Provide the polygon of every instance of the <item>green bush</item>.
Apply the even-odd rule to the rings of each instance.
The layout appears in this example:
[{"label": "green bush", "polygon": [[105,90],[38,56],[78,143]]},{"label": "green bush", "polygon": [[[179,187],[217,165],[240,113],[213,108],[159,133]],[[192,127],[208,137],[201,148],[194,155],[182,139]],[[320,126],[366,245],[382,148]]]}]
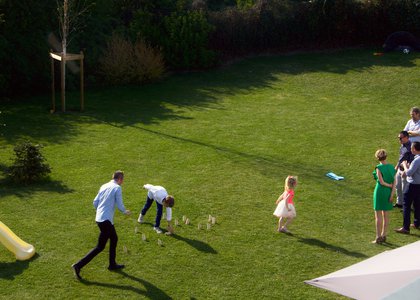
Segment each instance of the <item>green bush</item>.
[{"label": "green bush", "polygon": [[20,143],[14,147],[14,151],[16,156],[14,163],[9,169],[8,174],[12,180],[18,183],[23,183],[27,184],[41,179],[51,172],[49,165],[44,163],[45,160],[41,152],[42,145],[37,144],[35,145],[28,141]]},{"label": "green bush", "polygon": [[129,31],[132,38],[136,38],[140,36],[155,46],[162,48],[164,55],[165,61],[170,68],[175,69],[190,69],[207,68],[215,65],[216,61],[216,53],[209,48],[209,36],[214,28],[207,20],[206,14],[202,11],[196,11],[185,9],[178,9],[174,7],[170,10],[159,9],[157,6],[139,8],[135,13],[129,27]]},{"label": "green bush", "polygon": [[131,5],[126,5],[123,14],[127,23],[127,27],[131,40],[136,40],[139,36],[146,40],[153,46],[162,47],[166,38],[164,27],[164,19],[176,11],[178,1],[168,0],[143,0],[145,1],[129,3]]},{"label": "green bush", "polygon": [[215,51],[209,50],[208,44],[209,42],[209,34],[214,30],[213,26],[209,24],[205,16],[202,12],[194,11],[190,11],[183,14],[174,13],[164,19],[165,34],[165,38],[163,46],[166,61],[174,68],[183,69],[188,69],[207,68],[215,65],[216,59]]}]

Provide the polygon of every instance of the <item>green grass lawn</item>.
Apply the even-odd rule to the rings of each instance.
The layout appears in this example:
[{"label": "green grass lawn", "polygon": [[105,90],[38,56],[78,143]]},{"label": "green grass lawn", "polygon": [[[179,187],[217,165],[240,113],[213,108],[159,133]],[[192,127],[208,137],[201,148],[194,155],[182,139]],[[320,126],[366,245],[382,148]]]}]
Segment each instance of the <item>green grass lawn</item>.
[{"label": "green grass lawn", "polygon": [[[86,109],[85,113],[49,114],[50,94],[14,104],[1,104],[1,123],[7,123],[0,137],[1,169],[11,164],[14,144],[25,138],[44,145],[43,153],[52,169],[51,181],[23,187],[10,184],[0,174],[0,220],[24,240],[34,245],[38,254],[31,260],[20,262],[0,244],[0,299],[86,299],[91,298],[168,299],[345,299],[338,295],[306,285],[304,281],[335,271],[380,253],[418,240],[420,232],[414,232],[409,236],[394,234],[391,229],[402,225],[402,216],[398,209],[392,212],[388,245],[370,245],[375,236],[372,195],[375,182],[371,174],[376,163],[373,153],[379,148],[388,149],[391,164],[397,161],[399,145],[397,135],[408,120],[410,107],[417,105],[420,85],[420,55],[394,53],[379,57],[373,56],[373,49],[323,53],[313,53],[253,58],[214,71],[175,75],[161,83],[140,87],[111,88],[91,90],[86,93]],[[123,272],[109,272],[107,248],[81,271],[84,281],[75,281],[70,266],[95,246],[98,234],[92,202],[101,184],[107,182],[116,169],[123,169],[126,175],[123,190],[124,203],[134,214],[128,217],[116,211],[115,224],[119,238],[117,262],[127,264]],[[192,224],[177,226],[175,237],[159,236],[151,229],[155,211],[154,205],[146,217],[146,223],[135,232],[137,217],[147,195],[141,186],[146,183],[163,185],[175,198],[174,217],[180,219],[184,215],[190,218]],[[285,177],[290,174],[300,176],[295,198],[297,218],[290,228],[294,235],[276,234],[276,220],[272,215],[277,197],[282,191]],[[198,223],[205,224],[209,214],[217,217],[217,224],[210,229],[198,229]],[[77,108],[78,94],[69,93],[67,108]],[[346,177],[339,182],[328,179],[324,174],[331,171]],[[142,241],[141,233],[147,234],[148,241]],[[157,244],[158,237],[165,243],[162,247]]]}]

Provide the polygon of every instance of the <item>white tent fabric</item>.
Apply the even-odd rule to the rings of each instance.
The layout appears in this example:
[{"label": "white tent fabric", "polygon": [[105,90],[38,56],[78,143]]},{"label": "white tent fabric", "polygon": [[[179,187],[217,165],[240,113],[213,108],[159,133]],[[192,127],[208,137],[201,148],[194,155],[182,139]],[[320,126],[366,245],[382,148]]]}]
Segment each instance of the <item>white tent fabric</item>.
[{"label": "white tent fabric", "polygon": [[365,300],[385,299],[390,300],[399,299],[420,299],[420,241],[392,250],[386,251],[366,260],[335,272],[329,274],[312,280],[304,281],[308,284],[335,292],[354,299]]},{"label": "white tent fabric", "polygon": [[419,278],[408,285],[400,289],[395,292],[384,298],[382,299],[387,300],[407,300],[420,299],[420,278]]}]

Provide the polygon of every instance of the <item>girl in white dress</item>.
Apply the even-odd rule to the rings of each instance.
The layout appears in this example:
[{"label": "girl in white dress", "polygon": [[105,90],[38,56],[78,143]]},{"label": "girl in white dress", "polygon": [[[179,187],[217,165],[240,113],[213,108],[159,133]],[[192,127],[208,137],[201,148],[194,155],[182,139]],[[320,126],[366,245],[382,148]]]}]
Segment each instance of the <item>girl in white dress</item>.
[{"label": "girl in white dress", "polygon": [[277,206],[273,214],[275,216],[279,218],[278,227],[277,231],[288,233],[287,225],[291,223],[296,216],[296,212],[293,201],[294,195],[294,190],[297,184],[297,176],[290,176],[290,175],[286,177],[284,191],[276,201]]}]

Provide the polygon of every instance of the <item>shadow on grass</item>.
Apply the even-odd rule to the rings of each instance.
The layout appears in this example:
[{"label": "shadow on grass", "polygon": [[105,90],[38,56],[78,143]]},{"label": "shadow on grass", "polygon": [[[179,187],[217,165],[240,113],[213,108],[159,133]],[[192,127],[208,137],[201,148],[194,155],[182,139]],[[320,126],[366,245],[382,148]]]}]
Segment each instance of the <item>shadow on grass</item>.
[{"label": "shadow on grass", "polygon": [[[181,137],[166,133],[138,126],[131,126],[134,128],[165,138],[171,139],[183,143],[187,143],[207,148],[224,154],[233,161],[253,166],[254,169],[266,176],[270,176],[274,178],[278,178],[286,173],[294,173],[296,169],[296,163],[291,161],[283,160],[268,156],[248,153],[226,147]],[[347,182],[334,181],[325,176],[326,173],[330,171],[328,166],[317,165],[312,160],[310,164],[299,163],[299,172],[312,180],[326,184],[326,188],[330,187],[335,190],[344,194],[348,193],[354,195],[359,195],[362,197],[366,197],[365,193],[358,188],[350,184],[348,179]]]},{"label": "shadow on grass", "polygon": [[38,258],[39,256],[36,252],[35,254],[31,259],[23,261],[17,261],[13,262],[5,263],[0,262],[0,279],[13,280],[15,279],[15,277],[23,273],[25,269],[29,267],[30,262],[31,262]]},{"label": "shadow on grass", "polygon": [[124,285],[105,283],[87,280],[83,279],[79,281],[87,286],[94,285],[107,288],[123,290],[124,291],[131,291],[137,294],[141,295],[150,299],[173,299],[163,291],[154,285],[149,282],[144,280],[128,274],[121,270],[115,272],[120,274],[125,277],[142,285],[144,287],[136,287],[132,285]]},{"label": "shadow on grass", "polygon": [[[361,72],[377,66],[398,66],[408,68],[416,67],[417,54],[407,56],[395,53],[379,57],[373,56],[371,51],[362,49],[360,50],[348,50],[325,53],[305,53],[251,58],[220,69],[204,72],[181,74],[176,75],[162,82],[143,86],[132,86],[90,90],[86,95],[86,108],[84,113],[76,112],[49,114],[50,100],[49,95],[4,104],[1,108],[2,114],[2,123],[6,124],[3,136],[8,143],[14,143],[25,136],[38,141],[53,143],[64,143],[80,132],[81,124],[85,124],[102,122],[122,127],[138,124],[148,124],[159,123],[166,120],[188,119],[184,115],[184,110],[195,109],[224,109],[219,101],[227,96],[246,92],[264,87],[270,87],[281,80],[281,75],[295,75],[319,72],[327,73],[344,74],[350,71]],[[68,92],[67,99],[67,110],[71,111],[71,106],[78,106],[79,92]]]},{"label": "shadow on grass", "polygon": [[362,253],[353,251],[350,251],[342,247],[333,245],[325,242],[321,240],[312,238],[308,238],[300,237],[296,235],[290,235],[298,239],[299,242],[312,246],[321,248],[329,251],[341,253],[345,255],[354,257],[359,258],[367,258],[368,256]]},{"label": "shadow on grass", "polygon": [[[191,239],[184,237],[174,233],[168,236],[186,243],[197,250],[205,253],[216,254],[217,254],[217,251],[208,244],[204,242],[199,240]],[[143,222],[142,225],[146,224],[151,226],[152,228],[155,224],[148,222]],[[164,230],[165,234],[168,230]]]},{"label": "shadow on grass", "polygon": [[197,250],[203,252],[213,254],[217,254],[217,251],[208,244],[202,241],[193,239],[186,238],[176,234],[173,234],[169,236],[172,237],[178,240],[182,241],[186,243]]},{"label": "shadow on grass", "polygon": [[45,180],[30,184],[26,185],[20,185],[13,182],[7,178],[2,178],[4,179],[0,179],[0,186],[7,187],[0,190],[0,199],[5,196],[12,195],[16,196],[20,198],[24,198],[29,196],[36,192],[42,191],[40,192],[46,191],[60,194],[71,193],[75,190],[69,188],[60,181],[53,181],[45,179]]},{"label": "shadow on grass", "polygon": [[387,248],[394,249],[401,247],[400,245],[397,245],[388,241],[384,242],[380,244],[378,244],[378,246],[382,246]]},{"label": "shadow on grass", "polygon": [[7,187],[7,189],[3,188],[0,191],[0,197],[10,195],[14,195],[20,198],[24,198],[33,193],[39,191],[46,191],[53,192],[61,194],[74,192],[74,190],[70,189],[60,181],[52,181],[47,177],[37,182],[30,184],[19,184],[12,181],[7,175],[7,165],[0,163],[0,174],[5,175],[1,178],[0,176],[0,186]]}]

